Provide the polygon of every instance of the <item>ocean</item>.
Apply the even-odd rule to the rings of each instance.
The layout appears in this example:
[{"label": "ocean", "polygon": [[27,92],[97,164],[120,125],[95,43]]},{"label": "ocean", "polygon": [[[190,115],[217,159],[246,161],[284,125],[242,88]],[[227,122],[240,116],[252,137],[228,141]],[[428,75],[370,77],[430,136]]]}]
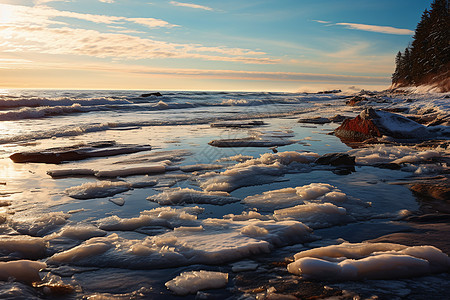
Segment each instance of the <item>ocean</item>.
[{"label": "ocean", "polygon": [[[179,299],[180,295],[188,299],[267,299],[283,295],[325,298],[361,296],[400,299],[418,291],[422,293],[435,292],[448,283],[448,274],[430,275],[439,271],[421,271],[417,276],[428,275],[427,279],[413,280],[415,265],[405,264],[395,270],[396,278],[385,278],[369,271],[364,276],[348,275],[349,282],[315,273],[339,272],[309,260],[312,271],[300,273],[287,265],[300,259],[293,254],[328,246],[359,243],[393,233],[410,230],[402,218],[433,209],[423,203],[403,183],[417,176],[434,176],[448,167],[439,158],[448,155],[444,150],[418,150],[411,147],[381,144],[353,149],[331,133],[341,124],[332,122],[297,121],[317,117],[330,118],[338,114],[351,118],[360,114],[361,108],[344,105],[351,95],[344,93],[307,94],[289,93],[161,91],[161,96],[142,97],[143,91],[0,90],[0,235],[0,269],[12,276],[0,275],[0,280],[17,277],[0,285],[0,297],[45,299],[61,297],[65,299]],[[411,112],[423,109],[426,96],[363,93],[375,107],[397,107],[409,105]],[[316,164],[316,159],[328,153],[346,153],[356,158],[356,166],[342,167]],[[374,256],[377,251],[405,251],[406,246],[387,246],[367,253]],[[434,95],[436,110],[447,109],[443,96]],[[388,164],[398,162],[399,168],[380,168],[380,163]],[[433,281],[433,288],[422,290],[426,280]],[[345,260],[343,254],[332,263]]]}]

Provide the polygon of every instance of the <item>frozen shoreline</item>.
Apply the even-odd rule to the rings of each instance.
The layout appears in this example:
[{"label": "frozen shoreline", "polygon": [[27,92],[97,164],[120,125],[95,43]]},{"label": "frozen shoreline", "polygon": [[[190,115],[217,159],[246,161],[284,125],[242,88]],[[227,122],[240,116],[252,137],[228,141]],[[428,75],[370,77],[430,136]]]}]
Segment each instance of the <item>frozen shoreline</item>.
[{"label": "frozen shoreline", "polygon": [[[449,169],[449,150],[441,147],[417,149],[412,146],[382,144],[353,150],[328,133],[338,127],[337,123],[308,126],[296,122],[299,117],[331,117],[338,113],[355,117],[363,108],[345,106],[346,99],[332,95],[327,99],[309,103],[315,109],[301,115],[283,113],[290,118],[265,118],[262,126],[254,128],[211,127],[205,124],[129,128],[125,131],[80,132],[70,138],[62,136],[48,140],[45,133],[33,143],[2,146],[3,153],[2,164],[9,173],[0,179],[5,183],[2,196],[5,205],[0,207],[0,226],[2,237],[10,240],[9,246],[0,243],[0,252],[6,261],[38,261],[48,264],[43,275],[61,276],[57,281],[61,285],[81,285],[83,291],[72,293],[73,297],[106,293],[131,295],[141,289],[153,287],[155,291],[143,289],[140,293],[149,296],[159,293],[171,297],[164,285],[183,271],[212,270],[228,273],[228,279],[237,278],[239,273],[233,272],[231,264],[246,258],[251,260],[236,270],[249,268],[242,276],[260,275],[270,261],[282,261],[301,251],[331,244],[340,244],[345,240],[355,243],[403,230],[411,224],[405,219],[431,212],[426,202],[420,204],[406,186],[389,184],[403,180],[416,180],[422,177],[445,176]],[[122,144],[151,145],[154,150],[108,157],[100,157],[57,165],[44,165],[36,163],[14,164],[7,156],[18,151],[35,151],[107,139],[114,140]],[[131,274],[140,274],[139,269],[163,268],[168,266],[177,268],[167,270],[160,280],[134,285],[129,282],[125,291],[118,288],[104,289],[88,288],[87,279],[111,268],[120,268]],[[445,95],[436,94],[434,100],[427,100],[428,95],[411,95],[394,98],[387,103],[386,95],[368,97],[371,105],[381,108],[409,107],[409,112],[424,116],[430,114],[447,115],[450,111]],[[265,139],[289,139],[290,143],[255,148],[250,144],[243,148],[218,148],[207,145],[212,139],[244,139],[250,134]],[[345,153],[356,157],[356,165],[348,167],[318,164],[314,160],[329,152]],[[208,280],[221,282],[216,287],[224,287],[223,276],[201,272],[193,277],[203,287]],[[236,297],[245,293],[244,289],[219,289],[216,293]],[[345,228],[359,228],[363,231],[352,239]],[[31,290],[19,284],[21,291],[39,296],[40,289]],[[382,169],[378,164],[397,165],[397,170]],[[260,111],[248,119],[258,119],[264,114]],[[378,228],[371,234],[362,233],[369,228]],[[0,291],[6,295],[10,289],[5,285]],[[119,206],[108,200],[122,199]],[[420,274],[431,274],[423,267]],[[393,204],[392,197],[403,198]],[[75,275],[75,283],[70,281],[70,276]],[[283,276],[290,276],[285,267]],[[63,268],[69,269],[61,277]],[[23,132],[18,135],[26,136],[31,134]],[[258,293],[247,293],[252,298]]]}]

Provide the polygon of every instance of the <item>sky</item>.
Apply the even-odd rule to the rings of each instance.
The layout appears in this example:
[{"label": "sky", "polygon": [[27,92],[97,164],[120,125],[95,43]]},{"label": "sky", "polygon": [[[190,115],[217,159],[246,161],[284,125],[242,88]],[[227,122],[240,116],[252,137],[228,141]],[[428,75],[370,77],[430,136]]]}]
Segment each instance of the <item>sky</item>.
[{"label": "sky", "polygon": [[411,42],[414,31],[423,11],[430,6],[431,0],[185,0],[0,0],[0,88],[108,89],[174,90],[271,91],[293,92],[314,91],[322,89],[383,89],[389,86],[396,53],[403,50]]}]

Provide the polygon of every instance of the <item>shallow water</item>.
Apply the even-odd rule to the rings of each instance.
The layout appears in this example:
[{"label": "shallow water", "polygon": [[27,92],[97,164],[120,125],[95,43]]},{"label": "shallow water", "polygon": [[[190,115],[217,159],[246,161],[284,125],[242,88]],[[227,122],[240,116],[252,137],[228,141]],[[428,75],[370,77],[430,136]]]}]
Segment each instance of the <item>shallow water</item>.
[{"label": "shallow water", "polygon": [[[152,237],[170,234],[181,220],[171,219],[171,227],[147,224],[134,230],[115,230],[106,232],[108,237],[115,233],[124,240],[113,246],[123,252],[106,251],[83,260],[52,262],[49,257],[83,243],[83,239],[50,238],[51,234],[70,226],[89,225],[102,227],[100,220],[114,215],[121,219],[138,218],[142,212],[160,208],[159,204],[145,199],[150,196],[166,192],[168,187],[198,189],[204,180],[201,175],[212,171],[182,172],[176,167],[200,164],[217,164],[220,159],[241,154],[255,158],[274,151],[266,147],[217,148],[207,145],[213,139],[234,139],[247,137],[254,131],[290,131],[296,143],[276,148],[280,153],[288,151],[313,152],[319,155],[332,152],[345,152],[351,149],[330,133],[339,124],[309,125],[297,123],[297,118],[307,116],[332,116],[337,113],[354,115],[358,112],[343,106],[344,100],[335,95],[315,95],[272,93],[235,93],[163,92],[163,97],[140,98],[139,92],[127,91],[26,91],[14,90],[0,96],[0,118],[8,116],[9,120],[0,122],[3,134],[0,138],[0,183],[0,200],[11,204],[0,208],[0,215],[5,214],[7,220],[0,228],[3,237],[31,234],[33,228],[42,226],[41,236],[50,240],[50,246],[41,261],[48,261],[48,267],[45,272],[57,276],[59,266],[89,267],[73,274],[61,277],[62,281],[77,288],[69,297],[76,298],[98,294],[119,295],[125,299],[132,297],[150,298],[173,297],[163,284],[183,272],[199,269],[228,272],[230,280],[227,288],[211,292],[221,298],[238,298],[242,293],[233,288],[233,278],[238,275],[231,271],[230,263],[246,258],[259,260],[259,268],[264,269],[267,261],[281,261],[302,249],[301,240],[289,234],[274,233],[282,242],[269,242],[269,251],[251,250],[235,250],[237,255],[233,259],[232,250],[222,262],[220,255],[216,260],[197,254],[200,258],[183,260],[168,269],[156,263],[153,271],[151,259],[127,252],[132,246]],[[388,184],[413,176],[410,172],[381,169],[369,166],[358,166],[348,175],[336,175],[330,167],[317,167],[306,163],[295,169],[284,168],[280,174],[264,179],[264,184],[255,184],[256,173],[240,180],[248,181],[248,185],[231,191],[230,195],[239,199],[269,191],[318,183],[330,184],[349,196],[371,204],[365,216],[355,214],[356,219],[349,223],[345,222],[314,230],[312,239],[332,243],[341,238],[350,242],[358,242],[405,229],[394,221],[401,210],[414,211],[420,209],[416,199],[406,186]],[[15,152],[32,151],[98,141],[112,141],[123,144],[152,145],[152,150],[132,154],[95,158],[59,164],[13,163],[8,157]],[[85,176],[50,177],[46,171],[61,169],[78,169],[109,170],[158,164],[152,156],[172,154],[166,166],[175,167],[173,171],[148,176],[138,175],[110,179]],[[223,205],[189,203],[169,207],[177,209],[199,206],[205,210],[189,226],[200,225],[212,231],[210,241],[224,232],[235,232],[226,226],[239,226],[232,222],[227,225],[210,225],[206,219],[213,218],[223,222],[225,215],[252,211],[251,207],[239,202]],[[69,197],[66,189],[101,180],[132,182],[154,180],[158,182],[155,186],[133,188],[113,196],[80,200]],[[248,119],[263,120],[267,125],[253,128],[213,128],[208,124],[215,121]],[[71,107],[75,103],[79,103],[75,110],[54,110],[48,115],[42,114],[43,105]],[[52,213],[66,213],[66,220],[49,227],[51,220],[44,218]],[[223,172],[236,165],[236,161],[220,162],[224,167],[211,172]],[[191,244],[197,235],[188,232],[177,236]],[[7,253],[1,259],[6,261],[22,258],[21,254]],[[20,291],[42,297],[42,292],[21,286]],[[108,200],[121,197],[126,202],[120,207]],[[129,263],[129,269],[119,264],[122,259]],[[238,234],[234,237],[238,243],[244,235]],[[268,242],[252,235],[253,241]],[[36,225],[36,219],[44,217],[42,224]],[[10,287],[5,285],[0,291],[4,293]],[[185,258],[192,254],[182,252]],[[19,230],[18,222],[25,229]],[[176,247],[168,242],[167,247]],[[267,216],[271,212],[260,212]],[[285,246],[298,245],[291,248]]]}]

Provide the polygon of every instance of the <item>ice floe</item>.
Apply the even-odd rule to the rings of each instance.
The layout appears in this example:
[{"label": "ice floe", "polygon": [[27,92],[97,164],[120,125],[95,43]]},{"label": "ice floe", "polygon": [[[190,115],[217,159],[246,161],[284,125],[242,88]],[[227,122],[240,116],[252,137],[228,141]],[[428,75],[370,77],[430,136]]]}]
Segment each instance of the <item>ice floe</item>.
[{"label": "ice floe", "polygon": [[151,146],[147,145],[120,145],[113,141],[105,141],[101,142],[95,142],[70,146],[68,147],[52,148],[41,151],[29,152],[18,152],[10,156],[11,160],[17,163],[33,162],[42,163],[48,163],[57,164],[66,161],[73,161],[82,160],[88,158],[113,156],[123,154],[129,154],[138,152],[151,150]]},{"label": "ice floe", "polygon": [[288,139],[289,137],[293,137],[295,135],[290,131],[250,131],[250,137],[241,138],[233,139],[224,139],[214,140],[208,143],[209,145],[217,147],[264,147],[283,146],[292,144],[297,141]]},{"label": "ice floe", "polygon": [[66,223],[70,215],[62,212],[50,212],[39,216],[22,216],[13,218],[8,221],[9,226],[10,226],[18,232],[22,234],[33,236],[43,236],[48,233],[58,228]]},{"label": "ice floe", "polygon": [[18,281],[30,284],[41,280],[39,273],[40,270],[47,267],[46,263],[36,261],[22,260],[17,260],[19,261],[0,262],[0,280],[7,281],[12,278]]},{"label": "ice floe", "polygon": [[22,258],[35,259],[45,257],[47,248],[49,243],[43,238],[26,236],[21,235],[17,236],[10,236],[2,235],[0,238],[0,255],[10,255]]},{"label": "ice floe", "polygon": [[[343,224],[357,220],[369,216],[367,209],[371,204],[349,196],[330,184],[320,183],[311,183],[311,184],[299,187],[268,191],[261,194],[246,197],[242,202],[247,205],[265,211],[273,212],[272,218],[276,220],[297,220],[313,228],[320,228]],[[256,218],[258,213],[253,212]]]},{"label": "ice floe", "polygon": [[45,238],[50,239],[58,237],[63,237],[76,240],[86,240],[95,237],[99,237],[104,236],[108,233],[92,225],[69,225],[64,227],[59,231]]},{"label": "ice floe", "polygon": [[174,293],[178,295],[182,295],[195,294],[198,290],[221,288],[226,286],[228,282],[228,274],[226,273],[201,270],[199,271],[183,272],[178,276],[170,281],[166,282],[165,286]]},{"label": "ice floe", "polygon": [[273,182],[278,177],[289,172],[298,171],[307,168],[307,164],[313,163],[319,154],[306,152],[302,153],[293,151],[287,151],[274,154],[270,153],[266,153],[257,158],[251,159],[246,161],[229,167],[223,172],[217,173],[212,172],[199,176],[200,183],[200,187],[207,191],[224,191],[229,192],[241,187],[256,185]]},{"label": "ice floe", "polygon": [[132,187],[130,183],[121,181],[117,182],[107,181],[101,181],[97,182],[91,182],[85,183],[79,186],[71,187],[66,189],[65,193],[69,196],[76,199],[87,199],[108,197],[120,193],[130,190]]},{"label": "ice floe", "polygon": [[362,243],[356,244],[344,243],[339,245],[335,245],[319,248],[309,250],[298,253],[294,256],[295,261],[287,266],[289,272],[295,274],[308,278],[323,280],[352,280],[375,279],[391,279],[421,276],[433,273],[444,272],[450,270],[450,258],[444,253],[435,247],[429,246],[420,246],[410,247],[397,244],[383,243]]},{"label": "ice floe", "polygon": [[189,225],[196,224],[197,216],[205,210],[197,206],[194,207],[177,208],[165,207],[157,208],[141,212],[139,217],[131,218],[120,218],[117,216],[113,216],[101,219],[97,221],[100,229],[111,231],[131,231],[144,226],[162,226],[172,228],[183,225]]},{"label": "ice floe", "polygon": [[[87,266],[113,267],[139,269],[169,267],[197,264],[220,264],[252,256],[257,254],[268,253],[274,248],[297,243],[312,241],[317,238],[311,235],[312,230],[302,223],[295,221],[262,221],[258,220],[236,221],[221,219],[196,220],[196,216],[187,214],[192,220],[181,220],[178,216],[175,220],[165,219],[174,226],[184,225],[179,229],[155,236],[148,236],[143,239],[135,240],[130,240],[120,237],[114,233],[104,237],[98,237],[87,240],[80,245],[66,251],[55,254],[47,262],[52,263],[71,263],[76,265]],[[120,222],[120,218],[116,217],[116,224],[108,223],[108,218],[99,228],[118,230],[130,230],[138,226],[129,227],[126,222],[135,220],[126,219]],[[168,210],[163,209],[158,216],[160,222],[163,218],[162,214],[177,215],[180,210]],[[151,225],[151,222],[141,222],[139,226]],[[155,209],[154,214],[159,211]]]},{"label": "ice floe", "polygon": [[240,199],[230,196],[227,192],[213,191],[210,192],[206,191],[201,191],[195,190],[188,188],[180,188],[179,187],[175,188],[166,189],[161,193],[147,197],[147,200],[159,203],[161,205],[181,205],[186,203],[223,205],[231,203],[240,201]]}]

